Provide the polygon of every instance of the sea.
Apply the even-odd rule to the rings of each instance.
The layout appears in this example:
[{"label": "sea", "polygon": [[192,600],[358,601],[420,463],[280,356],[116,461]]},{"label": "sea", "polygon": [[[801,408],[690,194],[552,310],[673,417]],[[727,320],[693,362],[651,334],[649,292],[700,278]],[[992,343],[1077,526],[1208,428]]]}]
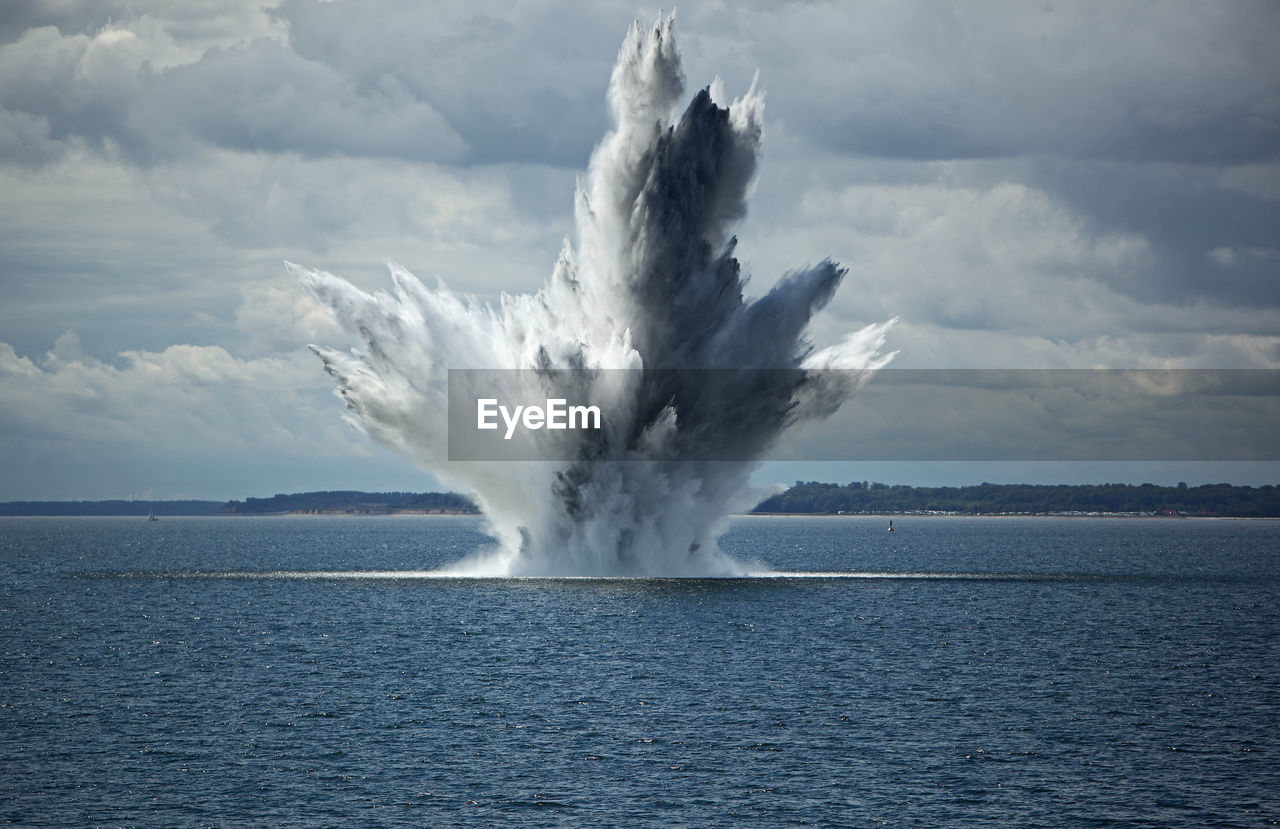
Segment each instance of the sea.
[{"label": "sea", "polygon": [[833,517],[746,517],[730,520],[721,548],[776,575],[737,579],[461,579],[428,574],[489,543],[477,517],[0,518],[0,823],[19,826],[703,827],[784,826],[1259,827],[1280,822],[1280,522],[1255,520],[908,517]]}]

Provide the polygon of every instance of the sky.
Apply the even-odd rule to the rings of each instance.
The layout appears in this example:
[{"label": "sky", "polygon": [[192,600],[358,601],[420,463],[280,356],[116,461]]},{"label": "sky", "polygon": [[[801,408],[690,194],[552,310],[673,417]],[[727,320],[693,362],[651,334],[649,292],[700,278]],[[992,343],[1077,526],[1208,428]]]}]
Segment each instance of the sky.
[{"label": "sky", "polygon": [[[284,270],[284,259],[332,271],[368,289],[389,289],[385,260],[488,301],[541,288],[572,225],[573,189],[608,121],[604,92],[619,45],[632,20],[653,21],[659,7],[633,3],[193,0],[9,0],[0,18],[0,499],[231,498],[320,489],[431,490],[437,479],[350,428],[310,343],[352,344]],[[850,272],[812,332],[819,346],[867,324],[900,316],[888,339],[898,369],[1280,369],[1280,18],[1275,2],[927,2],[684,3],[675,23],[689,95],[719,76],[730,97],[745,91],[757,72],[766,94],[766,132],[758,181],[737,251],[757,293],[787,271],[831,256]],[[1032,482],[1280,483],[1277,462],[1029,462],[971,461],[769,462],[756,475],[761,487],[802,479],[928,484]]]}]

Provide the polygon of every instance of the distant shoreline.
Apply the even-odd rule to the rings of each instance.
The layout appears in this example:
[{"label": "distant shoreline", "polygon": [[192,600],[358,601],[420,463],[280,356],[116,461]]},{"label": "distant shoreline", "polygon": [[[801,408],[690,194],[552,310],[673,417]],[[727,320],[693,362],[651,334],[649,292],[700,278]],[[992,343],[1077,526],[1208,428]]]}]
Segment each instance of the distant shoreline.
[{"label": "distant shoreline", "polygon": [[[1280,486],[1266,485],[1257,487],[1223,484],[1165,487],[1150,484],[1048,485],[990,484],[960,487],[915,487],[862,481],[842,484],[797,481],[793,487],[765,498],[745,515],[852,517],[1059,517],[1280,518]],[[422,492],[314,491],[226,501],[196,500],[0,501],[0,516],[126,516],[143,517],[281,515],[375,516],[390,515],[480,515],[480,510],[468,497],[452,492]]]},{"label": "distant shoreline", "polygon": [[[1280,521],[1278,516],[1176,515],[1122,513],[1103,513],[1081,514],[1057,513],[992,514],[946,513],[919,514],[911,513],[868,513],[846,514],[818,513],[734,513],[725,517],[732,519],[764,519],[787,518],[822,519],[891,519],[903,521],[914,519],[1050,519],[1109,520],[1124,519],[1210,521]],[[391,512],[329,512],[197,513],[175,513],[162,516],[157,515],[157,519],[194,518],[238,519],[251,518],[342,518],[367,519],[408,517],[419,518],[482,518],[485,514],[478,512],[403,511]],[[102,518],[146,520],[149,516],[140,513],[0,513],[0,520],[12,518]]]},{"label": "distant shoreline", "polygon": [[1279,516],[1190,515],[1177,515],[1134,513],[967,513],[954,512],[922,513],[885,512],[871,513],[796,513],[760,512],[756,513],[735,513],[728,517],[735,518],[811,518],[834,519],[862,518],[904,519],[960,518],[1007,519],[1031,518],[1112,519],[1131,518],[1169,520],[1242,520],[1275,521],[1280,520]]},{"label": "distant shoreline", "polygon": [[1077,485],[984,484],[958,487],[914,487],[862,481],[839,484],[797,481],[792,487],[764,499],[750,511],[754,514],[868,515],[892,516],[907,515],[1142,517],[1280,517],[1280,488],[1270,484],[1257,487],[1216,484],[1166,486],[1117,484]]}]

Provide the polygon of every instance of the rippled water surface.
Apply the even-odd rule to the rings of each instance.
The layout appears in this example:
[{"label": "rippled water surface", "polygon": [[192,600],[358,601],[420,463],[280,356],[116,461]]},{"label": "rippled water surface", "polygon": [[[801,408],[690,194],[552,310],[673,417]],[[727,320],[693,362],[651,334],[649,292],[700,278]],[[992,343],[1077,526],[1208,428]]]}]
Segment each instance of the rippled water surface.
[{"label": "rippled water surface", "polygon": [[427,575],[485,543],[474,518],[0,519],[0,820],[19,825],[709,826],[746,825],[1267,826],[1280,818],[1280,525],[1258,521],[897,518],[891,535],[883,518],[737,518],[721,544],[737,556],[788,576],[731,580],[468,580]]}]

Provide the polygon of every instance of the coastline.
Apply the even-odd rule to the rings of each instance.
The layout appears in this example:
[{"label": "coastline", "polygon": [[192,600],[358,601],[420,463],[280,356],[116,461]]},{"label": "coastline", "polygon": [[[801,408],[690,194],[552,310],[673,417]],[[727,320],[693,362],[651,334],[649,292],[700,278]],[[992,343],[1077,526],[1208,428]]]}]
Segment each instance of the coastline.
[{"label": "coastline", "polygon": [[[932,513],[879,512],[875,513],[733,513],[724,517],[731,519],[880,519],[884,520],[923,519],[1044,519],[1115,520],[1122,519],[1212,521],[1280,521],[1280,517],[1271,516],[1195,515],[1176,515],[1133,513],[979,513],[940,512]],[[441,519],[452,518],[483,518],[483,512],[417,511],[410,510],[381,512],[329,511],[267,512],[257,513],[194,513],[157,515],[158,520],[194,518],[238,519],[249,518],[393,518],[400,517]],[[145,520],[147,516],[133,513],[68,513],[64,514],[26,513],[0,515],[0,519],[41,519],[45,518],[68,519],[92,518]]]},{"label": "coastline", "polygon": [[1195,515],[1118,512],[1110,513],[1080,513],[1074,512],[1052,513],[982,513],[936,512],[922,513],[910,512],[840,513],[734,513],[729,518],[771,518],[776,517],[799,518],[829,518],[833,519],[866,518],[898,519],[913,518],[977,518],[988,519],[1047,518],[1112,519],[1133,518],[1169,520],[1229,520],[1278,521],[1280,517],[1267,516]]}]

